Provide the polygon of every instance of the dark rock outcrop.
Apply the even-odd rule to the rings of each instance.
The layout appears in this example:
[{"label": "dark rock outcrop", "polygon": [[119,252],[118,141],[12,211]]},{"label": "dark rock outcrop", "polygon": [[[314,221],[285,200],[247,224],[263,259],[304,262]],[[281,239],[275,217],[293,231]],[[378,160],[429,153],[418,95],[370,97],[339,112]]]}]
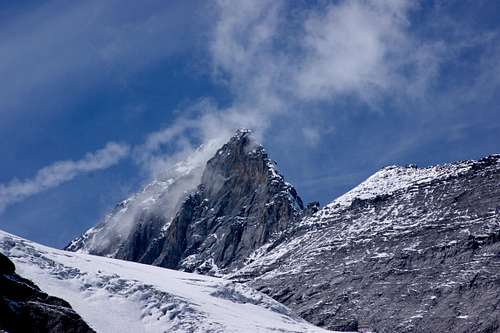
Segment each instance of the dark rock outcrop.
[{"label": "dark rock outcrop", "polygon": [[32,282],[19,276],[15,272],[15,266],[7,257],[0,253],[0,331],[4,331],[14,333],[18,332],[22,333],[27,332],[39,333],[46,332],[63,333],[70,332],[81,333],[94,332],[72,308],[66,301],[56,297],[50,296],[43,292]]}]

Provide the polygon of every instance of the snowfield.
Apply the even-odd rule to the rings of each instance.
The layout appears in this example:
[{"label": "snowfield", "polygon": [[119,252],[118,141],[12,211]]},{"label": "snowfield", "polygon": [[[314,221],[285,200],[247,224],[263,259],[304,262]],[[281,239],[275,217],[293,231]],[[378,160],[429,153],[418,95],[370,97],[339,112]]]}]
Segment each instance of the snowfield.
[{"label": "snowfield", "polygon": [[0,230],[0,250],[15,262],[18,274],[33,281],[44,291],[50,294],[67,300],[89,325],[98,332],[253,332],[330,332],[312,325],[293,315],[289,309],[265,295],[243,285],[216,278],[187,273],[114,259],[64,251],[44,246],[4,232]]}]

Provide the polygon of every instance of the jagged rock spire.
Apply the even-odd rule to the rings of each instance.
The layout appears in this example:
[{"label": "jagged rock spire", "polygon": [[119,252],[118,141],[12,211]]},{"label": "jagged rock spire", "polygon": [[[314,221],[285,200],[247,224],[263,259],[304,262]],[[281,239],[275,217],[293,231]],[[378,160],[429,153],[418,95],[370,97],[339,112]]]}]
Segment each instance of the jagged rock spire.
[{"label": "jagged rock spire", "polygon": [[157,258],[153,264],[167,267],[184,269],[189,271],[210,272],[216,274],[220,269],[225,271],[241,266],[251,253],[268,241],[273,235],[287,228],[301,217],[303,209],[303,203],[293,187],[284,181],[262,146],[256,143],[249,130],[239,130],[207,163],[199,190],[185,201],[171,225],[165,236],[160,254],[151,256]]},{"label": "jagged rock spire", "polygon": [[[170,219],[162,216],[161,205],[154,210],[136,215],[133,231],[128,237],[106,252],[92,252],[92,247],[86,248],[87,240],[98,239],[101,232],[106,229],[106,223],[95,228],[69,245],[66,249],[86,252],[172,268],[215,273],[220,269],[227,271],[241,266],[256,249],[267,242],[272,237],[295,223],[301,218],[304,208],[303,203],[292,185],[286,182],[277,170],[275,163],[268,156],[263,146],[256,142],[250,130],[242,129],[236,131],[235,135],[210,158],[202,172],[200,185],[189,194]],[[128,207],[121,207],[108,220],[118,222],[119,214],[127,211]],[[168,199],[171,185],[165,187],[165,193],[156,196]]]}]

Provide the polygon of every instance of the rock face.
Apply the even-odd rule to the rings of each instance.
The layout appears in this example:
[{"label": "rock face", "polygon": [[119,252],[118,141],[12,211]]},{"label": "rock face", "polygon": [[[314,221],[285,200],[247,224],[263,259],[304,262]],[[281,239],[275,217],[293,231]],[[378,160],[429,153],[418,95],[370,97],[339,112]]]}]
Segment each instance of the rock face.
[{"label": "rock face", "polygon": [[13,332],[76,332],[80,333],[94,332],[83,320],[78,314],[74,312],[69,304],[62,299],[50,296],[44,293],[33,283],[29,280],[23,278],[16,274],[14,264],[4,255],[0,253],[0,331]]},{"label": "rock face", "polygon": [[422,169],[414,167],[389,167],[380,171],[365,182],[286,233],[286,240],[268,245],[269,251],[233,275],[234,279],[246,282],[290,307],[310,322],[330,329],[343,330],[367,329],[378,332],[500,332],[500,155],[479,160]]},{"label": "rock face", "polygon": [[[392,166],[383,169],[352,190],[320,210],[319,203],[311,203],[305,207],[293,187],[284,181],[262,146],[255,144],[248,131],[240,131],[203,167],[198,184],[175,206],[175,214],[162,212],[161,206],[135,216],[132,233],[111,251],[100,252],[88,244],[90,239],[100,238],[106,225],[92,230],[71,244],[69,249],[199,273],[225,276],[259,289],[296,311],[300,316],[317,325],[336,330],[371,330],[377,332],[500,332],[500,154],[477,161],[468,161],[426,168]],[[130,204],[126,203],[114,212],[110,218],[117,222]],[[154,202],[172,192],[160,189]]]},{"label": "rock face", "polygon": [[[263,147],[255,143],[249,131],[241,130],[206,163],[198,188],[183,201],[171,222],[166,224],[160,210],[156,215],[148,215],[137,220],[135,228],[128,241],[114,253],[112,257],[172,268],[214,274],[221,274],[243,266],[253,252],[267,242],[275,235],[301,220],[304,208],[302,201],[293,187],[284,181],[283,177],[278,173],[274,162],[269,159]],[[85,247],[85,237],[73,242],[67,249],[77,251]],[[93,254],[102,254],[98,252],[88,251]]]},{"label": "rock face", "polygon": [[197,192],[189,197],[184,203],[161,242],[160,250],[153,264],[173,268],[179,268],[189,271],[220,273],[219,270],[226,271],[243,266],[250,254],[270,240],[272,236],[298,222],[302,214],[303,205],[294,188],[283,180],[276,170],[274,163],[269,159],[263,147],[254,143],[249,133],[240,131],[230,142],[223,146],[207,164],[202,177],[202,184]]}]

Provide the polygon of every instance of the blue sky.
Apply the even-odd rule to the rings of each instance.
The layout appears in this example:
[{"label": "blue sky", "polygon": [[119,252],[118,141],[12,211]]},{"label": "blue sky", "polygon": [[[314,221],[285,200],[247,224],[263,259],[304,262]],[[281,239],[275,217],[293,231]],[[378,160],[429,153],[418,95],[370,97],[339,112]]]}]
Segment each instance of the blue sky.
[{"label": "blue sky", "polygon": [[397,0],[375,1],[257,1],[72,1],[21,2],[0,1],[0,155],[0,228],[49,245],[61,246],[98,221],[118,202],[164,171],[172,162],[186,157],[201,143],[223,138],[236,127],[253,128],[288,180],[294,184],[305,201],[329,202],[385,165],[414,163],[420,166],[477,158],[500,151],[500,4],[495,1],[409,1]]}]

